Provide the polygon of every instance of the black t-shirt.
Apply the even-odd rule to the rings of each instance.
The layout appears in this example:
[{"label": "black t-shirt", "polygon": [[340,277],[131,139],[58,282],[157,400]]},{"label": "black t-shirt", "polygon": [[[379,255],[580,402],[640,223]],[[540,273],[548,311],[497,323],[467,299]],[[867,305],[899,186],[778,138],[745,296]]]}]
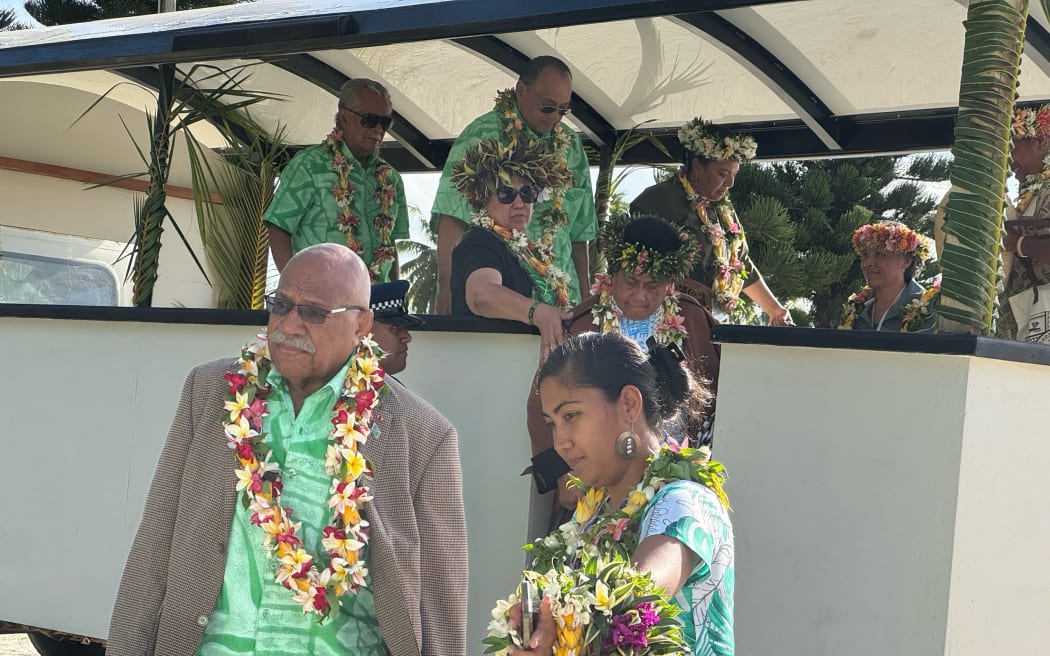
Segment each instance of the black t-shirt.
[{"label": "black t-shirt", "polygon": [[453,251],[450,286],[452,298],[452,314],[457,315],[474,315],[466,303],[466,282],[472,272],[482,268],[490,268],[498,270],[502,276],[502,285],[526,297],[532,297],[532,280],[515,255],[511,253],[504,241],[490,230],[473,227],[466,231]]}]

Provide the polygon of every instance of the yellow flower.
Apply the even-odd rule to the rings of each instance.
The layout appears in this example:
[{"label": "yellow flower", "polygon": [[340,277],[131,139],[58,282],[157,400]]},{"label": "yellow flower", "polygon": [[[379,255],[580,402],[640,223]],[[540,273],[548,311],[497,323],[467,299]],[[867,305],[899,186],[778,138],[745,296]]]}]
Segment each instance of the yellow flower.
[{"label": "yellow flower", "polygon": [[351,480],[357,480],[364,472],[367,468],[367,461],[360,453],[355,451],[345,460],[345,466]]},{"label": "yellow flower", "polygon": [[608,616],[612,614],[613,599],[610,593],[610,587],[600,580],[596,582],[594,608]]},{"label": "yellow flower", "polygon": [[585,523],[595,515],[605,498],[604,492],[597,488],[592,488],[587,491],[584,497],[578,501],[576,511],[576,519],[580,524]]},{"label": "yellow flower", "polygon": [[231,422],[237,421],[240,416],[242,411],[249,406],[247,399],[247,395],[242,393],[237,393],[235,400],[224,402],[224,410],[229,411],[229,418]]},{"label": "yellow flower", "polygon": [[649,499],[644,491],[635,489],[631,491],[628,497],[627,502],[623,510],[629,517],[642,508],[648,503]]}]

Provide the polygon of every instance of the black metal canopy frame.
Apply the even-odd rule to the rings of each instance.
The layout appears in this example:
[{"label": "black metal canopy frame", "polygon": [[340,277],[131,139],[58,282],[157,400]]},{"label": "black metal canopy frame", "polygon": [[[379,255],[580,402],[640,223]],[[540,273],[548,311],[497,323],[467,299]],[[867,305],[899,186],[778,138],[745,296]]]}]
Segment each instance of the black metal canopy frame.
[{"label": "black metal canopy frame", "polygon": [[[787,159],[946,149],[952,144],[956,107],[918,109],[880,114],[835,115],[817,93],[741,27],[716,12],[773,3],[803,4],[802,0],[571,0],[449,0],[439,3],[394,5],[341,14],[276,18],[271,20],[162,29],[147,33],[112,34],[57,43],[0,48],[0,77],[106,68],[148,84],[155,65],[231,58],[260,59],[335,94],[348,76],[308,53],[317,51],[382,45],[444,38],[508,71],[518,72],[529,58],[495,34],[658,16],[673,18],[705,39],[720,45],[796,112],[800,119],[734,124],[729,128],[750,131],[761,141],[761,159]],[[435,170],[444,164],[452,139],[432,139],[403,116],[396,116],[391,135],[396,143],[384,145],[384,157],[401,171]],[[585,142],[606,152],[620,132],[578,92],[573,94],[571,108]],[[1029,17],[1026,50],[1039,66],[1050,70],[1050,33]],[[642,144],[627,154],[623,164],[668,162],[666,156],[650,144]],[[675,128],[653,131],[673,155],[678,152]]]}]

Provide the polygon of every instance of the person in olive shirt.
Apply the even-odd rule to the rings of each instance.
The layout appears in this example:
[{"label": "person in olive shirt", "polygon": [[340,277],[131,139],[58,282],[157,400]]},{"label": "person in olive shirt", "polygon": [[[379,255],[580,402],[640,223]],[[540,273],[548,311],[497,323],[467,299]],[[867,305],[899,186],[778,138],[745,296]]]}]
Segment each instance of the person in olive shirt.
[{"label": "person in olive shirt", "polygon": [[680,286],[703,303],[721,319],[734,319],[740,309],[739,296],[743,291],[769,316],[771,326],[793,326],[790,312],[774,296],[749,256],[744,230],[727,195],[734,182],[741,163],[752,159],[757,152],[757,144],[752,136],[739,134],[726,134],[696,117],[677,132],[684,151],[683,165],[671,179],[647,188],[631,204],[631,213],[658,216],[693,231],[702,244],[701,256],[689,277]]},{"label": "person in olive shirt", "polygon": [[397,171],[377,154],[391,121],[392,105],[388,91],[379,82],[357,77],[344,83],[340,90],[334,129],[321,144],[311,146],[298,153],[283,170],[273,200],[263,216],[268,228],[270,248],[277,268],[281,272],[292,255],[309,246],[321,243],[338,243],[348,246],[366,262],[373,282],[383,282],[400,277],[395,240],[409,237],[407,205],[403,183]]},{"label": "person in olive shirt", "polygon": [[563,193],[536,203],[532,219],[525,231],[531,239],[539,239],[550,222],[558,223],[558,228],[553,247],[557,266],[569,276],[569,298],[574,305],[581,300],[581,281],[585,286],[589,277],[588,244],[596,235],[597,225],[588,161],[579,136],[560,120],[568,113],[572,90],[571,72],[561,60],[547,55],[531,59],[522,72],[515,88],[499,92],[494,109],[478,117],[465,128],[454,143],[445,164],[432,210],[432,220],[436,222],[439,276],[437,314],[451,313],[450,279],[452,251],[471,221],[472,209],[452,182],[453,168],[461,162],[467,150],[482,140],[497,139],[506,147],[521,140],[538,141],[563,159],[574,175],[573,184]]}]

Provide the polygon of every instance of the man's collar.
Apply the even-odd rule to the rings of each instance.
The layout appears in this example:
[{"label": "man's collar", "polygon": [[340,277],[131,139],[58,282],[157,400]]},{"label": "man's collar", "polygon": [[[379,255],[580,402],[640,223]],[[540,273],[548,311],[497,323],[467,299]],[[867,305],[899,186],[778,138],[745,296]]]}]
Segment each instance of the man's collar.
[{"label": "man's collar", "polygon": [[345,141],[341,140],[339,142],[341,151],[344,155],[351,159],[351,161],[359,165],[365,169],[371,168],[380,158],[377,153],[370,153],[363,162],[355,155],[351,152]]}]

